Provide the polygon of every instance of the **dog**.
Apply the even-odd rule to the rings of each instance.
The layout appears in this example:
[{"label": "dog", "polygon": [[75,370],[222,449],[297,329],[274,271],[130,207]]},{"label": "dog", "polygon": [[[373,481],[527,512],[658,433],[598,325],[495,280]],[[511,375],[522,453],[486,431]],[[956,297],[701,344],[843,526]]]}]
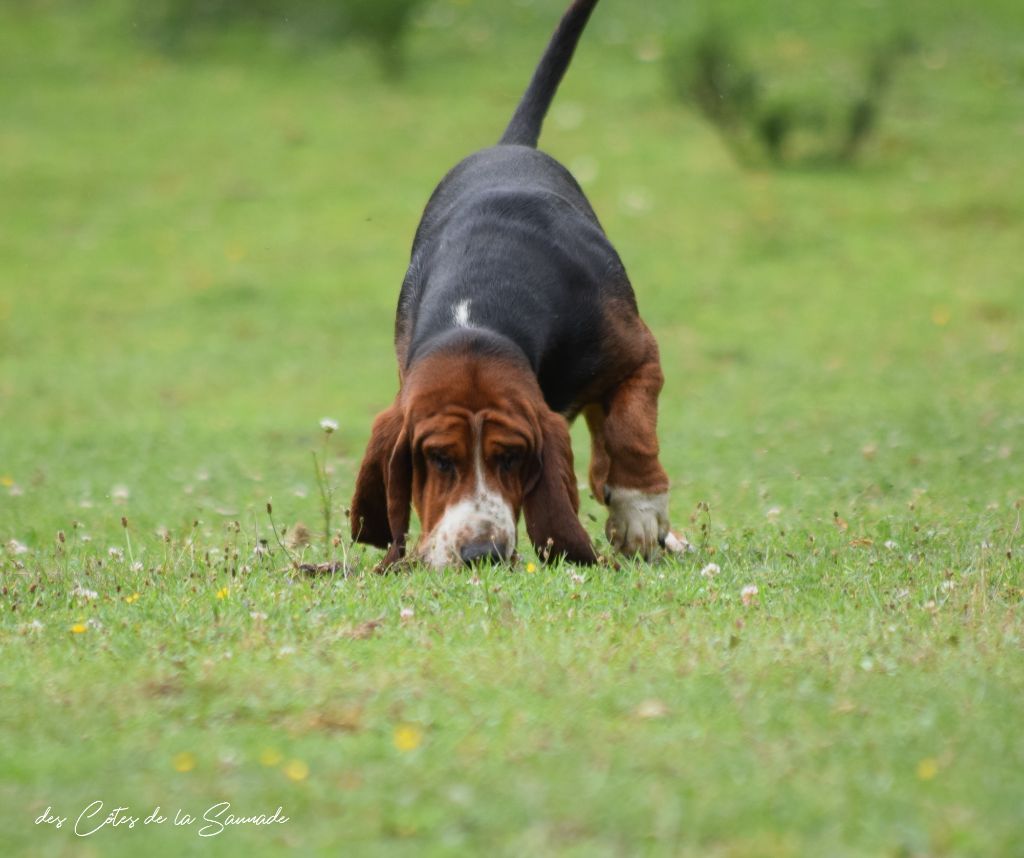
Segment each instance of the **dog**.
[{"label": "dog", "polygon": [[609,508],[605,534],[622,554],[650,559],[670,536],[667,475],[658,458],[657,401],[664,382],[656,340],[640,317],[627,272],[577,182],[561,164],[536,148],[543,120],[597,0],[575,0],[566,11],[499,143],[467,157],[447,174],[430,197],[414,238],[410,264],[400,291],[394,332],[400,387],[393,404],[375,418],[349,511],[353,540],[388,550],[379,568],[387,569],[405,558],[411,508],[415,508],[422,530],[412,558],[436,568],[480,561],[505,562],[515,554],[519,513],[540,559],[586,564],[597,563],[596,550],[578,518],[579,501],[568,424],[582,413],[593,442],[589,481],[594,497]]}]

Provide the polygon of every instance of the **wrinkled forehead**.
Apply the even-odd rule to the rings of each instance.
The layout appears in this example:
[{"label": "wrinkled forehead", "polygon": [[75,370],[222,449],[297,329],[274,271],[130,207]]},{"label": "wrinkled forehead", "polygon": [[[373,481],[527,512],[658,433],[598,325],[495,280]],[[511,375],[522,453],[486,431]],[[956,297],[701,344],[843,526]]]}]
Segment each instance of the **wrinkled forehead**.
[{"label": "wrinkled forehead", "polygon": [[437,446],[454,446],[467,447],[471,445],[474,432],[472,414],[460,410],[429,414],[414,420],[413,445],[418,448],[426,444]]},{"label": "wrinkled forehead", "polygon": [[431,413],[416,420],[413,435],[413,443],[415,447],[446,448],[465,451],[479,443],[505,445],[533,446],[533,434],[529,420],[525,416],[492,409],[476,411],[460,408],[449,408],[439,412]]}]

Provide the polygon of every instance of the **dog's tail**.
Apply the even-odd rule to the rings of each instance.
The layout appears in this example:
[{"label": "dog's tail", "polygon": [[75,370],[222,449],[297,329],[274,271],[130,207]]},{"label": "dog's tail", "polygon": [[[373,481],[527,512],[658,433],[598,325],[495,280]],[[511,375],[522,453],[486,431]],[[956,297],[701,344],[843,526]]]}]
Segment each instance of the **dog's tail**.
[{"label": "dog's tail", "polygon": [[503,144],[515,144],[536,147],[544,118],[573,55],[580,36],[598,0],[575,0],[563,16],[512,118],[499,142]]}]

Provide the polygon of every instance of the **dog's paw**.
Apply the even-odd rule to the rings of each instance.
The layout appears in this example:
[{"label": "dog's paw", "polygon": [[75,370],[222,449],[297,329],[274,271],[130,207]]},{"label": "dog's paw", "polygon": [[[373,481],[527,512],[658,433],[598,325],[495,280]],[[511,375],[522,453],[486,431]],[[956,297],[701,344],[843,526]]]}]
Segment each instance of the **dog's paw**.
[{"label": "dog's paw", "polygon": [[663,539],[663,546],[668,553],[673,554],[681,554],[690,553],[696,551],[695,547],[687,540],[685,536],[676,533],[670,530]]},{"label": "dog's paw", "polygon": [[648,494],[636,489],[627,489],[608,486],[606,492],[609,515],[606,525],[606,534],[613,547],[628,556],[639,555],[649,561],[665,543],[666,537],[670,534],[668,514],[668,493]]}]

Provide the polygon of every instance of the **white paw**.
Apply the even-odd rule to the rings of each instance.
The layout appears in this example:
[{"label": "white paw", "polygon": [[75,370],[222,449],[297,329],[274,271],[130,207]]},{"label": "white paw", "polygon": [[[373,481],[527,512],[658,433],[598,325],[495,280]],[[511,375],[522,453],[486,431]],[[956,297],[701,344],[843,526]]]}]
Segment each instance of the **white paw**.
[{"label": "white paw", "polygon": [[609,485],[607,492],[609,515],[605,528],[607,537],[613,546],[627,556],[640,555],[646,560],[651,559],[669,534],[668,493],[648,494],[636,489],[616,488]]}]

